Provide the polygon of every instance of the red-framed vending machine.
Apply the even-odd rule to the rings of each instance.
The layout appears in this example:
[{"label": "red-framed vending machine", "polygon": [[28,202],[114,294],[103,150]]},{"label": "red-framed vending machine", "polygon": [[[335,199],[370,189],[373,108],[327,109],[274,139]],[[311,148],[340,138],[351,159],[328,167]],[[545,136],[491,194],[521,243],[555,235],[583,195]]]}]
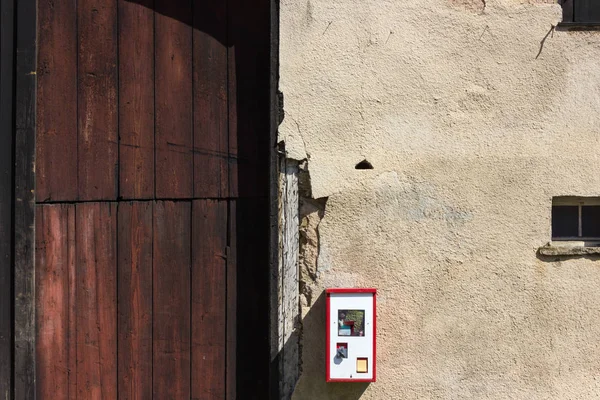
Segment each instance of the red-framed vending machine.
[{"label": "red-framed vending machine", "polygon": [[326,289],[326,341],[326,382],[376,382],[376,289],[352,288]]}]

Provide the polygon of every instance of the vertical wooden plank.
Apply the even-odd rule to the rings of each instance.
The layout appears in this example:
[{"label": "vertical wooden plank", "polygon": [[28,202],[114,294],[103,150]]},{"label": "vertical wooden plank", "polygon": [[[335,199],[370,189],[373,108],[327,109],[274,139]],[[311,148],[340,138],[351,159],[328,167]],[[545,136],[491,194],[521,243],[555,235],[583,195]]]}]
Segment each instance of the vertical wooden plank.
[{"label": "vertical wooden plank", "polygon": [[296,327],[296,321],[300,318],[299,311],[299,274],[298,270],[299,256],[299,229],[298,162],[284,160],[281,170],[281,199],[282,205],[280,213],[281,223],[280,241],[281,275],[278,281],[282,282],[281,289],[280,317],[279,322],[281,324],[279,348],[279,396],[286,399],[291,398],[299,376],[299,337]]},{"label": "vertical wooden plank", "polygon": [[228,103],[228,151],[229,155],[228,170],[228,194],[230,198],[236,198],[239,196],[238,179],[238,108],[237,68],[236,64],[237,60],[235,42],[233,36],[231,25],[233,21],[231,8],[233,5],[233,0],[228,0],[228,6],[227,23],[228,29],[227,36],[228,44],[228,60],[227,64],[228,74],[228,95],[227,99]]},{"label": "vertical wooden plank", "polygon": [[0,398],[10,398],[12,374],[12,317],[11,313],[12,305],[12,297],[11,292],[12,276],[13,226],[12,222],[13,208],[13,150],[14,146],[13,137],[13,59],[14,54],[13,41],[14,0],[0,0],[0,105],[0,168]]},{"label": "vertical wooden plank", "polygon": [[35,163],[36,107],[37,25],[37,0],[22,0],[15,2],[16,12],[15,94],[14,186],[14,293],[14,369],[13,374],[14,398],[18,400],[35,399],[35,281],[34,277],[35,221]]},{"label": "vertical wooden plank", "polygon": [[227,53],[226,39],[227,31],[226,0],[209,0],[194,3],[193,76],[194,102],[194,194],[195,198],[202,197],[222,198],[228,196],[228,118]]},{"label": "vertical wooden plank", "polygon": [[38,128],[36,138],[36,198],[38,202],[47,201],[73,201],[78,199],[77,179],[77,17],[75,0],[56,1],[52,0],[38,0],[39,14],[39,37],[43,38],[38,45],[38,75],[37,95],[38,99],[37,116]]},{"label": "vertical wooden plank", "polygon": [[206,200],[197,200],[193,202],[192,255],[192,398],[203,399],[225,399],[226,371],[226,340],[227,292],[227,205],[226,201]]},{"label": "vertical wooden plank", "polygon": [[[284,243],[283,235],[279,235],[277,244],[278,264],[276,271],[271,270],[270,283],[270,308],[271,328],[270,332],[271,352],[271,360],[278,360],[279,365],[278,372],[278,377],[283,375],[281,372],[283,364],[284,335],[284,310],[282,306],[283,302],[284,269],[283,250]],[[288,181],[285,173],[286,167],[286,156],[281,156],[279,162],[279,170],[284,172],[280,176],[278,188],[278,198],[279,202],[278,213],[278,223],[279,229],[283,234],[287,230],[286,217],[287,216],[286,197],[287,192],[286,187]],[[278,391],[282,384],[282,381],[278,379],[279,384]],[[285,149],[282,145],[282,153],[285,154]]]},{"label": "vertical wooden plank", "polygon": [[118,391],[120,399],[141,400],[152,398],[152,239],[152,202],[119,203],[118,216],[118,350],[118,364],[119,376]]},{"label": "vertical wooden plank", "polygon": [[119,174],[120,184],[120,196],[125,199],[149,199],[154,197],[154,23],[153,0],[141,0],[137,2],[118,0],[119,6],[119,128],[120,140],[119,144],[120,158]]},{"label": "vertical wooden plank", "polygon": [[69,277],[68,302],[69,306],[68,309],[69,331],[68,338],[69,350],[69,383],[68,400],[77,400],[77,394],[77,321],[77,278],[76,274],[77,268],[76,264],[77,260],[77,245],[76,218],[77,214],[76,206],[72,205],[69,209],[69,234],[67,238],[68,243]]},{"label": "vertical wooden plank", "polygon": [[156,198],[191,198],[193,193],[193,177],[192,94],[192,9],[190,0],[156,0],[155,35],[156,145]]},{"label": "vertical wooden plank", "polygon": [[185,399],[190,398],[190,283],[191,256],[190,252],[191,232],[191,202],[180,202],[162,201],[156,203],[154,213],[153,290],[153,309],[154,313],[153,324],[153,395],[155,399]]},{"label": "vertical wooden plank", "polygon": [[116,266],[117,262],[116,255],[116,203],[86,203],[76,205],[77,257],[77,302],[76,306],[77,332],[77,399],[114,399],[117,395],[117,339]]},{"label": "vertical wooden plank", "polygon": [[229,229],[228,236],[227,259],[227,310],[226,333],[227,340],[226,347],[226,400],[237,400],[237,300],[237,235],[236,210],[237,200],[228,200],[228,225]]},{"label": "vertical wooden plank", "polygon": [[249,197],[266,196],[269,192],[269,165],[270,135],[269,104],[270,44],[269,27],[270,17],[269,0],[262,0],[250,3],[242,0],[228,0],[228,34],[229,46],[228,50],[229,88],[229,138],[232,161],[230,165],[230,197]]},{"label": "vertical wooden plank", "polygon": [[117,91],[117,0],[108,1],[98,0],[78,0],[77,5],[79,46],[78,51],[78,178],[79,200],[107,200],[116,199],[118,195],[118,184]]},{"label": "vertical wooden plank", "polygon": [[75,371],[74,357],[75,353],[74,331],[72,323],[74,303],[71,302],[74,265],[75,205],[38,205],[36,209],[36,316],[37,337],[36,344],[37,398],[42,399],[48,398],[69,399],[71,371]]}]

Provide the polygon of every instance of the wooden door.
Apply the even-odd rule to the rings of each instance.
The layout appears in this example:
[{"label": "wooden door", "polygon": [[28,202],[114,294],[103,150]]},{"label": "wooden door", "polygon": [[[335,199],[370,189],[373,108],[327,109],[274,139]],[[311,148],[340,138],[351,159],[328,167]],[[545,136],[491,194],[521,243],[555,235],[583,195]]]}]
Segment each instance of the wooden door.
[{"label": "wooden door", "polygon": [[268,372],[269,120],[269,1],[215,0],[38,0],[38,70],[36,156],[36,349],[37,395],[39,399],[202,399],[267,398]]},{"label": "wooden door", "polygon": [[11,392],[12,370],[11,360],[14,355],[12,347],[12,322],[11,309],[12,297],[11,292],[12,280],[11,276],[13,243],[12,221],[14,212],[12,199],[13,195],[12,186],[14,160],[13,155],[14,138],[12,133],[13,127],[13,116],[14,48],[13,43],[14,1],[0,0],[0,398],[9,398]]}]

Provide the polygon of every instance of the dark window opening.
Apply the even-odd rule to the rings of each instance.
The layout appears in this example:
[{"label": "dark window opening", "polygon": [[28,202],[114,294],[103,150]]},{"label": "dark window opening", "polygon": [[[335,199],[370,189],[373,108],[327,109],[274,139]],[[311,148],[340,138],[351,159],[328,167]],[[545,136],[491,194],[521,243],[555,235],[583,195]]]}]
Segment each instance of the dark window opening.
[{"label": "dark window opening", "polygon": [[600,1],[596,0],[562,0],[563,14],[563,19],[562,24],[567,25],[600,25]]},{"label": "dark window opening", "polygon": [[552,240],[600,240],[600,198],[585,198],[561,197],[553,199],[552,212]]},{"label": "dark window opening", "polygon": [[552,206],[552,238],[560,238],[579,237],[579,206]]},{"label": "dark window opening", "polygon": [[600,206],[582,206],[582,236],[585,237],[596,238],[600,238]]}]

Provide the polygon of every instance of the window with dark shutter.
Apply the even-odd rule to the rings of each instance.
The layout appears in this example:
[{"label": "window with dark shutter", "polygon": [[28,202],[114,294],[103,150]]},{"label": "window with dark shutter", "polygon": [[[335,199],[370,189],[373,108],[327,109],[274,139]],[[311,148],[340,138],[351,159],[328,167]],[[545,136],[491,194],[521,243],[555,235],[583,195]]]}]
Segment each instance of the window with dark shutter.
[{"label": "window with dark shutter", "polygon": [[562,0],[563,14],[563,20],[561,25],[570,25],[589,26],[600,25],[600,0]]}]

